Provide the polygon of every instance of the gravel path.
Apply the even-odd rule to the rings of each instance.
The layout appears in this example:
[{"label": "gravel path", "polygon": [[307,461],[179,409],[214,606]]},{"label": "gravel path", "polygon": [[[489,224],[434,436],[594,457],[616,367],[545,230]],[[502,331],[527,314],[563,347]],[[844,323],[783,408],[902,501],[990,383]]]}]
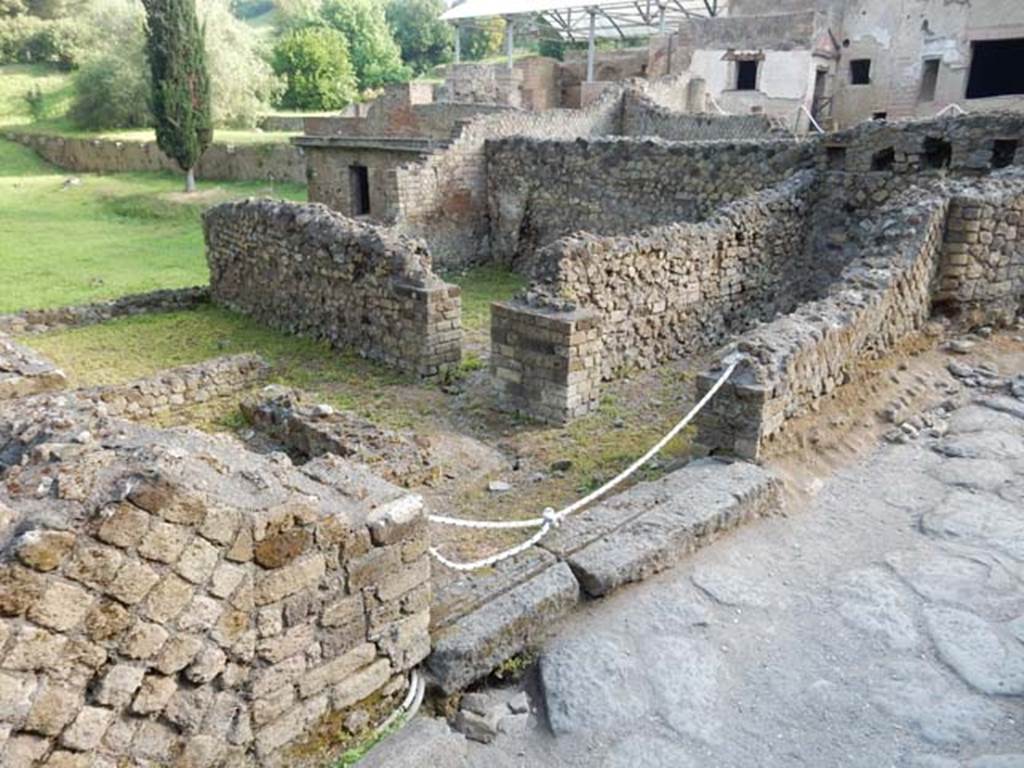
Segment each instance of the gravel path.
[{"label": "gravel path", "polygon": [[418,742],[418,766],[644,768],[812,766],[1024,768],[1024,402],[1003,395],[961,407],[933,431],[905,444],[888,444],[826,481],[807,510],[750,524],[657,578],[587,606],[559,628],[544,650],[536,679],[528,681],[530,714],[517,714],[520,692],[494,688],[464,698],[459,727],[491,743],[465,740],[439,721],[424,720],[372,753],[365,765],[405,766],[410,740]]}]

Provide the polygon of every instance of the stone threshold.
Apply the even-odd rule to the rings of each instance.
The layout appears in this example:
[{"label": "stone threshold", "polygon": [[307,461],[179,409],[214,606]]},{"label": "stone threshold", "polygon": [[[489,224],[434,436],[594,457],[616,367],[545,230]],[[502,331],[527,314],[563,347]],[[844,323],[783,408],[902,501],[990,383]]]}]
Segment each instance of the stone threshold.
[{"label": "stone threshold", "polygon": [[639,582],[670,566],[724,532],[754,518],[781,511],[781,482],[763,467],[741,462],[729,463],[715,459],[700,459],[659,479],[641,483],[567,520],[535,549],[503,563],[483,576],[465,575],[443,588],[433,599],[433,650],[425,665],[432,683],[448,695],[462,689],[493,671],[499,664],[534,645],[554,621],[568,614],[585,599],[601,597],[632,582]]}]

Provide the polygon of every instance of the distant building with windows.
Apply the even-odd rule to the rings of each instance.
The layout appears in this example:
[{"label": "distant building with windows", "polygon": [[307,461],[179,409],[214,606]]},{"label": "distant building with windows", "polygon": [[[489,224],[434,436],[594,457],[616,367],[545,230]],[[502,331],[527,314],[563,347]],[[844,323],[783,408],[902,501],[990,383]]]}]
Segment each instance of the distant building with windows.
[{"label": "distant building with windows", "polygon": [[651,38],[647,77],[687,72],[706,81],[712,109],[734,113],[761,112],[782,118],[792,127],[805,128],[809,121],[804,109],[822,124],[842,127],[867,119],[927,117],[955,107],[970,111],[1002,109],[1024,110],[1024,0],[973,0],[964,3],[945,0],[731,0],[722,14],[686,21],[673,33]]}]

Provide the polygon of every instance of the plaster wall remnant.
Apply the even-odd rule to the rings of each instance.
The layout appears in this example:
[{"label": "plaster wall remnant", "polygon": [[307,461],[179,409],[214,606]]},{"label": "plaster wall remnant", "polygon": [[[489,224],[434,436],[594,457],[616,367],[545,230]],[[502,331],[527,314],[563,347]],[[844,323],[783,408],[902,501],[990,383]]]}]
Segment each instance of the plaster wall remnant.
[{"label": "plaster wall remnant", "polygon": [[265,768],[304,765],[324,746],[308,739],[355,708],[394,705],[406,686],[406,673],[429,653],[429,568],[422,500],[375,477],[362,467],[330,455],[297,468],[284,455],[257,456],[229,439],[187,430],[159,430],[101,416],[92,404],[67,396],[19,402],[0,412],[0,613],[1,763],[7,765],[186,766],[238,765]]}]

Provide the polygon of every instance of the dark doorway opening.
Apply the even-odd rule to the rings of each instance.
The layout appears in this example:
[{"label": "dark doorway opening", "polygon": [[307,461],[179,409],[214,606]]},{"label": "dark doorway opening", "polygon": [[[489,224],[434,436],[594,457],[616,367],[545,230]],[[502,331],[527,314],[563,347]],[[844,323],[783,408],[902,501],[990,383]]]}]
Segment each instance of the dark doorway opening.
[{"label": "dark doorway opening", "polygon": [[919,95],[919,101],[924,102],[930,102],[934,100],[936,92],[940,61],[939,59],[928,59],[923,62],[922,77],[921,85]]},{"label": "dark doorway opening", "polygon": [[972,55],[966,95],[968,99],[1014,94],[1024,94],[1024,38],[972,42]]},{"label": "dark doorway opening", "polygon": [[937,169],[948,168],[950,164],[952,156],[952,147],[949,142],[939,138],[933,137],[925,137],[923,144],[923,154],[926,168]]},{"label": "dark doorway opening", "polygon": [[893,168],[895,160],[895,152],[893,147],[889,147],[875,153],[872,158],[871,169],[874,171],[887,171]]},{"label": "dark doorway opening", "polygon": [[736,90],[756,90],[758,64],[758,60],[740,60],[736,62],[737,73]]},{"label": "dark doorway opening", "polygon": [[351,214],[355,216],[370,215],[370,201],[368,171],[367,167],[362,165],[350,165],[349,170]]},{"label": "dark doorway opening", "polygon": [[991,162],[992,168],[1001,168],[1006,167],[1013,163],[1018,149],[1019,142],[1015,139],[996,139],[993,144],[993,149]]},{"label": "dark doorway opening", "polygon": [[846,155],[847,151],[846,147],[834,146],[830,146],[826,148],[826,158],[828,170],[843,171],[846,167]]}]

